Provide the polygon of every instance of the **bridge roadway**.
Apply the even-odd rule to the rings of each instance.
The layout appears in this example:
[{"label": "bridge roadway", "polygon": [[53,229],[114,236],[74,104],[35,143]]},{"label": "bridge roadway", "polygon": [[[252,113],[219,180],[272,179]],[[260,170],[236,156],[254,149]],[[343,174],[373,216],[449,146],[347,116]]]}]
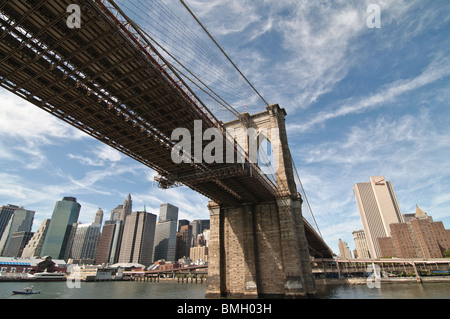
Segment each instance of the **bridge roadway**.
[{"label": "bridge roadway", "polygon": [[[174,164],[171,153],[175,143],[170,136],[175,128],[186,128],[194,135],[194,120],[200,120],[203,128],[219,128],[223,134],[224,151],[227,143],[233,143],[235,159],[239,151],[234,142],[226,137],[222,124],[195,95],[152,45],[139,31],[138,27],[111,1],[86,0],[0,0],[0,85],[8,90],[88,134],[160,173],[160,184],[165,187],[183,184],[221,205],[228,206],[269,202],[274,200],[280,191],[260,170],[257,165],[250,163],[245,153],[245,164],[189,163]],[[310,248],[320,256],[330,255],[330,250],[312,227],[308,223],[306,230]],[[81,28],[71,28],[66,24],[69,14],[66,10],[70,4],[80,5],[81,13]],[[204,148],[210,141],[203,141]]]}]

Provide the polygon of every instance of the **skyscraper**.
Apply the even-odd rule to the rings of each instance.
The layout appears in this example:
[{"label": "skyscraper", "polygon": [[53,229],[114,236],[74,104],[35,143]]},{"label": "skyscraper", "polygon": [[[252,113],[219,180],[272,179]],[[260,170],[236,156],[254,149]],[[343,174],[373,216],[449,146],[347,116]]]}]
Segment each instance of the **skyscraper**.
[{"label": "skyscraper", "polygon": [[124,227],[126,216],[131,215],[132,204],[131,195],[129,194],[125,200],[123,205],[119,205],[111,211],[110,220],[106,221],[102,229],[102,233],[99,240],[96,258],[96,263],[105,264],[113,264],[118,262]]},{"label": "skyscraper", "polygon": [[353,188],[362,223],[366,237],[367,243],[371,258],[376,258],[381,257],[381,253],[377,238],[390,237],[390,224],[403,222],[403,219],[394,190],[391,183],[385,180],[384,176],[375,176],[370,178],[370,182],[366,183],[361,183],[355,184]]},{"label": "skyscraper", "polygon": [[0,238],[1,238],[5,229],[9,222],[11,217],[13,214],[15,210],[22,209],[18,206],[14,205],[7,204],[9,205],[1,206],[0,207]]},{"label": "skyscraper", "polygon": [[2,235],[0,239],[0,255],[5,256],[8,250],[8,246],[10,242],[10,240],[14,233],[19,232],[27,232],[27,233],[31,232],[35,212],[33,211],[23,209],[19,207],[20,208],[14,209],[13,213],[10,217],[8,223],[4,229]]},{"label": "skyscraper", "polygon": [[112,264],[118,262],[119,255],[121,246],[123,233],[124,229],[124,221],[116,220],[118,221],[111,222],[115,225],[114,227],[114,231],[112,236],[110,252],[109,259],[109,263]]},{"label": "skyscraper", "polygon": [[95,216],[94,223],[99,224],[101,226],[102,224],[104,212],[103,211],[100,207],[96,212]]},{"label": "skyscraper", "polygon": [[93,260],[96,255],[98,241],[100,234],[100,224],[96,223],[88,223],[84,224],[78,224],[73,240],[71,250],[71,258],[78,260]]},{"label": "skyscraper", "polygon": [[29,258],[35,257],[39,257],[41,256],[41,252],[45,237],[46,234],[50,223],[50,219],[45,219],[41,224],[37,231],[35,232],[33,236],[25,247],[22,253],[22,257]]},{"label": "skyscraper", "polygon": [[129,193],[122,207],[122,211],[119,213],[118,220],[120,220],[125,221],[127,216],[131,214],[132,210],[132,203],[131,196]]},{"label": "skyscraper", "polygon": [[207,220],[195,220],[189,223],[192,227],[192,239],[191,246],[194,247],[198,246],[198,242],[199,234],[200,236],[203,232],[203,231],[210,228],[210,221],[209,219]]},{"label": "skyscraper", "polygon": [[114,221],[118,220],[121,213],[123,209],[123,205],[118,205],[117,207],[112,210],[111,209],[111,214],[110,221]]},{"label": "skyscraper", "polygon": [[352,259],[351,251],[350,250],[348,246],[347,242],[343,242],[340,238],[339,241],[339,245],[338,243],[340,254],[341,259]]},{"label": "skyscraper", "polygon": [[74,197],[65,197],[60,201],[56,202],[47,234],[46,234],[41,254],[43,256],[50,256],[54,259],[60,259],[67,260],[70,252],[70,244],[75,232],[81,206]]},{"label": "skyscraper", "polygon": [[185,226],[181,226],[176,236],[176,249],[175,260],[177,260],[184,257],[189,257],[192,239],[192,226],[190,225],[183,225]]},{"label": "skyscraper", "polygon": [[97,249],[96,260],[96,264],[115,264],[118,260],[118,255],[121,241],[122,237],[123,225],[123,221],[114,220],[106,221],[102,229],[102,232],[100,236]]},{"label": "skyscraper", "polygon": [[159,218],[159,222],[170,221],[177,221],[178,219],[178,207],[175,206],[168,203],[165,203],[160,205],[160,211]]},{"label": "skyscraper", "polygon": [[175,261],[176,239],[177,227],[178,211],[178,207],[166,203],[160,205],[160,214],[158,223],[156,225],[154,244],[154,252],[153,260],[156,261],[162,259],[169,261]]},{"label": "skyscraper", "polygon": [[147,266],[151,265],[152,261],[153,248],[155,233],[156,215],[145,212],[133,212],[126,217],[122,238],[118,263],[138,263]]},{"label": "skyscraper", "polygon": [[370,256],[367,243],[365,234],[363,230],[357,230],[352,232],[358,257],[361,258],[370,258]]}]

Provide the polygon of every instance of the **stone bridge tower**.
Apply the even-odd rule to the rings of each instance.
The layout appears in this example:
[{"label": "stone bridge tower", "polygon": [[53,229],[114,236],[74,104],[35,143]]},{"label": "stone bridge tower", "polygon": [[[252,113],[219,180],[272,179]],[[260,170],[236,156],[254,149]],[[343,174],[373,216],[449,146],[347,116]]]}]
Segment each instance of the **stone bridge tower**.
[{"label": "stone bridge tower", "polygon": [[[210,201],[208,206],[210,213],[211,231],[210,235],[207,289],[207,297],[233,296],[248,298],[254,298],[266,296],[293,297],[300,297],[315,293],[315,284],[312,274],[309,251],[304,229],[301,205],[302,199],[296,188],[287,138],[285,123],[286,112],[277,105],[271,105],[263,112],[251,116],[247,113],[242,114],[239,119],[225,124],[227,130],[234,128],[254,129],[259,133],[264,131],[268,140],[272,143],[273,151],[277,164],[276,173],[277,197],[275,201],[231,207],[222,206]],[[241,145],[248,153],[251,142],[247,137]]]}]

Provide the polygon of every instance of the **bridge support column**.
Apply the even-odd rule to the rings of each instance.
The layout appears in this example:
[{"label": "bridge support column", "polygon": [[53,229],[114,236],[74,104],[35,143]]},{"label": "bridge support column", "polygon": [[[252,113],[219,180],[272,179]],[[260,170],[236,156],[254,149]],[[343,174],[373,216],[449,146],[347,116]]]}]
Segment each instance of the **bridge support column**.
[{"label": "bridge support column", "polygon": [[207,290],[207,298],[225,297],[257,298],[265,296],[295,298],[315,293],[315,286],[311,268],[308,248],[302,222],[300,198],[294,199],[291,196],[280,198],[275,202],[253,205],[245,205],[234,207],[221,207],[213,202],[209,203],[211,228],[209,248]]}]

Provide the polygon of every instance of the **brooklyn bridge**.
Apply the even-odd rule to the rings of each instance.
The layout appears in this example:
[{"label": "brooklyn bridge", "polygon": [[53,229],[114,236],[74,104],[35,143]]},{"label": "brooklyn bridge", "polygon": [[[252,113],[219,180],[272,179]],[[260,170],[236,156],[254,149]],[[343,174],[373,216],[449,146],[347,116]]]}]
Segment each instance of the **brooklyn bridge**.
[{"label": "brooklyn bridge", "polygon": [[[255,114],[238,112],[224,104],[235,117],[225,121],[210,106],[169,57],[174,57],[167,51],[119,5],[111,0],[1,0],[0,8],[0,86],[159,173],[157,180],[161,188],[186,186],[210,199],[209,207],[211,223],[207,292],[209,296],[234,295],[248,297],[275,295],[298,297],[316,292],[311,267],[311,257],[330,258],[332,253],[315,226],[303,217],[302,209],[307,203],[289,148],[285,124],[289,120],[284,109],[276,104],[268,104],[255,89],[266,105]],[[198,160],[192,153],[190,160],[174,163],[172,155],[177,142],[171,138],[176,128],[184,128],[194,136],[196,123],[200,123],[203,132],[212,128],[221,136],[215,136],[223,148],[230,151],[221,155],[223,160],[213,161]],[[250,151],[253,140],[229,134],[230,129],[244,132],[251,128],[258,133],[270,132],[263,137],[275,146],[273,150],[278,159],[277,167],[272,167],[272,178],[252,158]],[[202,140],[200,148],[205,149],[211,141]],[[191,149],[199,147],[192,142]]]}]

